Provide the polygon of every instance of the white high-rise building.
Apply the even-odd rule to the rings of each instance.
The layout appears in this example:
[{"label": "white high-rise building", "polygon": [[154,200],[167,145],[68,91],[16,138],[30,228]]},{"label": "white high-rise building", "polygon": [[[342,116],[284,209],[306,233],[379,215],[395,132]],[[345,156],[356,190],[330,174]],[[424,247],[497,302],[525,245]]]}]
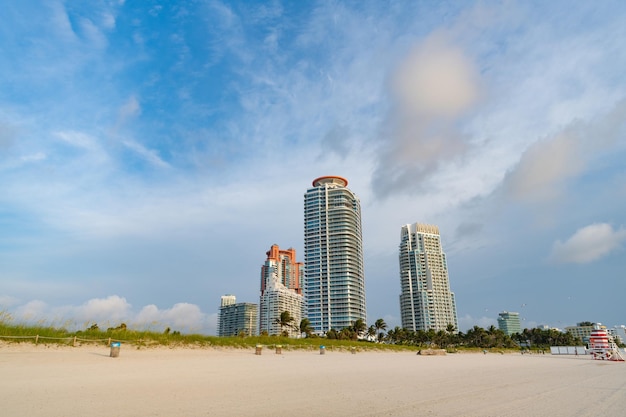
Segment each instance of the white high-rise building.
[{"label": "white high-rise building", "polygon": [[455,299],[454,293],[450,289],[449,279],[446,256],[442,249],[438,226],[417,223],[415,224],[402,226],[399,253],[400,275],[401,286],[400,305],[402,327],[414,331],[420,330],[427,331],[431,329],[438,331],[447,329],[451,323],[458,332],[458,324]]},{"label": "white high-rise building", "polygon": [[313,181],[313,187],[308,189],[304,197],[305,271],[305,289],[307,308],[307,316],[316,334],[322,335],[331,329],[340,330],[349,326],[358,319],[366,320],[365,283],[364,274],[360,201],[354,193],[347,188],[348,180],[337,176],[324,176]]},{"label": "white high-rise building", "polygon": [[221,303],[218,316],[218,336],[235,336],[239,335],[252,336],[257,335],[258,311],[258,305],[251,303],[236,303],[236,297],[233,295],[225,295],[221,297]]},{"label": "white high-rise building", "polygon": [[[259,321],[261,333],[265,331],[270,335],[279,335],[284,332],[290,337],[296,337],[300,335],[298,327],[302,319],[303,303],[304,303],[303,296],[285,286],[280,282],[277,274],[273,274],[267,283],[265,290],[260,298],[260,314]],[[293,319],[292,325],[282,328],[277,321],[281,314],[287,310]]]},{"label": "white high-rise building", "polygon": [[[299,336],[300,332],[294,327],[300,325],[303,315],[304,300],[300,284],[300,279],[303,274],[303,264],[296,261],[296,253],[294,248],[282,250],[275,243],[266,254],[267,258],[261,269],[261,290],[259,314],[259,329],[260,333],[266,332],[270,335],[276,335],[286,332],[289,337]],[[281,328],[277,321],[284,311],[289,312],[293,320],[290,327]]]}]

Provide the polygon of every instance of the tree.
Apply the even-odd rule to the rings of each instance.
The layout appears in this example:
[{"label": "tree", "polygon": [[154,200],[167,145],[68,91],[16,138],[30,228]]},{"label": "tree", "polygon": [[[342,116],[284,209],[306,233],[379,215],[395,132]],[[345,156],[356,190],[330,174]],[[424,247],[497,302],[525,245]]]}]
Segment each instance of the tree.
[{"label": "tree", "polygon": [[376,330],[378,337],[378,341],[382,341],[384,334],[380,331],[385,331],[387,327],[387,325],[383,319],[381,318],[380,318],[375,321],[374,326]]},{"label": "tree", "polygon": [[368,328],[367,333],[367,335],[370,340],[373,339],[375,340],[375,337],[377,333],[377,331],[374,325],[372,325]]},{"label": "tree", "polygon": [[280,325],[281,329],[281,333],[285,336],[286,336],[290,335],[288,331],[284,330],[285,327],[291,328],[292,324],[295,320],[291,315],[289,311],[283,311],[280,315],[280,317],[275,319],[275,323]]},{"label": "tree", "polygon": [[301,321],[299,326],[299,330],[300,334],[304,333],[306,338],[310,337],[311,334],[313,330],[313,326],[312,328],[309,318],[303,318]]},{"label": "tree", "polygon": [[362,336],[366,331],[367,330],[367,326],[363,319],[358,318],[360,319],[358,319],[352,323],[351,330],[355,333],[357,338]]}]

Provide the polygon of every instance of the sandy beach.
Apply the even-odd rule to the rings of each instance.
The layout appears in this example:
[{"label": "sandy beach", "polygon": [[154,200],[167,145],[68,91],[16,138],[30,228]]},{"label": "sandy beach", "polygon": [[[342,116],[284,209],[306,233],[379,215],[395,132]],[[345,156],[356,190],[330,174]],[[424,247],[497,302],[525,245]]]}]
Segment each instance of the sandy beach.
[{"label": "sandy beach", "polygon": [[617,416],[626,413],[626,363],[592,361],[589,357],[507,354],[451,354],[444,356],[419,356],[414,353],[347,352],[285,351],[279,356],[267,348],[258,356],[251,350],[236,350],[164,348],[148,349],[122,345],[119,357],[111,358],[108,346],[57,347],[27,344],[1,344],[0,349],[0,402],[3,416],[55,417],[60,416],[168,416],[495,416]]}]

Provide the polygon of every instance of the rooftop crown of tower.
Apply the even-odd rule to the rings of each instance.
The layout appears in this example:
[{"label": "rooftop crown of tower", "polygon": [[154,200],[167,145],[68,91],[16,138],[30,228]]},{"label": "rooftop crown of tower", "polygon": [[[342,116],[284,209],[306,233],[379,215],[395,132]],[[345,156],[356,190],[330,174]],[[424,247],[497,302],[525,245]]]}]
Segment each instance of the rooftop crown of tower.
[{"label": "rooftop crown of tower", "polygon": [[327,184],[331,184],[343,187],[346,187],[348,183],[347,179],[344,178],[339,176],[324,176],[317,178],[313,181],[312,186],[317,187]]}]

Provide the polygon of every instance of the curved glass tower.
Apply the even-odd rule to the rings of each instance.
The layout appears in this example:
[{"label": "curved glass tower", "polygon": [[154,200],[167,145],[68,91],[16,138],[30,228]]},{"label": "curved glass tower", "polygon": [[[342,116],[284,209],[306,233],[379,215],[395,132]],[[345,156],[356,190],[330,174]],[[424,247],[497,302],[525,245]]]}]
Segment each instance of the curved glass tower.
[{"label": "curved glass tower", "polygon": [[324,176],[313,181],[313,187],[306,191],[304,205],[305,212],[304,221],[305,245],[305,293],[308,312],[307,316],[316,334],[322,335],[331,329],[339,330],[349,326],[358,319],[366,320],[365,286],[363,260],[360,202],[354,193],[347,188],[348,180],[337,176]]}]

